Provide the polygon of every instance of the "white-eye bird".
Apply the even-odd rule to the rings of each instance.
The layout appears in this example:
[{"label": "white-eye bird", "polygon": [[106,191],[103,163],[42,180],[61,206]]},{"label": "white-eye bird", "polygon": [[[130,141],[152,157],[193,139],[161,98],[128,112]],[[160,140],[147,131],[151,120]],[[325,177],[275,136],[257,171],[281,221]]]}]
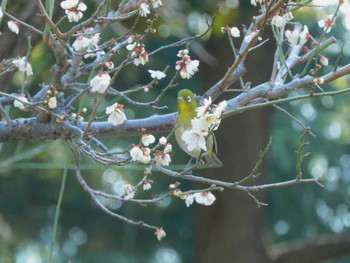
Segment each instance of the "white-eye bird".
[{"label": "white-eye bird", "polygon": [[[176,121],[175,136],[178,144],[181,148],[185,152],[192,157],[198,159],[200,156],[202,150],[199,147],[191,151],[189,149],[182,137],[183,133],[192,129],[192,124],[191,120],[195,118],[197,114],[196,110],[198,106],[198,104],[194,95],[189,89],[183,89],[178,92],[177,102],[178,112]],[[205,159],[206,163],[211,166],[222,166],[222,164],[216,156],[214,152],[215,144],[216,144],[214,135],[211,133],[206,139],[206,150],[202,155]]]}]

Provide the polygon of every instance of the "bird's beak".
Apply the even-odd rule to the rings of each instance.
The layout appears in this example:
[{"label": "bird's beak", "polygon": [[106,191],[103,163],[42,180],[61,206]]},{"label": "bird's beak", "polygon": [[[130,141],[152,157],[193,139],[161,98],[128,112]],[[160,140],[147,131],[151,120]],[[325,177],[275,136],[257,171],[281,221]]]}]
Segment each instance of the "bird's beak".
[{"label": "bird's beak", "polygon": [[177,98],[178,102],[180,102],[184,101],[184,98],[180,97]]}]

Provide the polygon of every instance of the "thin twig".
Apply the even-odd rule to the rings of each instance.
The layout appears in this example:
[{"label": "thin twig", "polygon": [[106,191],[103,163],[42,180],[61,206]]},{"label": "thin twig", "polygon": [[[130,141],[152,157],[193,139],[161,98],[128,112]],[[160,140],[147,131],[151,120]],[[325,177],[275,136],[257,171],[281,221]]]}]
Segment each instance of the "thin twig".
[{"label": "thin twig", "polygon": [[251,192],[247,191],[247,193],[252,199],[253,197],[253,199],[257,205],[259,209],[261,206],[268,206],[268,205],[267,203],[263,203],[258,200]]},{"label": "thin twig", "polygon": [[36,33],[41,34],[39,35],[43,35],[43,32],[33,26],[28,24],[13,16],[7,12],[5,11],[3,11],[4,14],[10,18],[10,19],[15,21],[27,28],[28,28]]},{"label": "thin twig", "polygon": [[251,179],[256,177],[260,175],[260,174],[261,173],[257,174],[258,169],[259,169],[263,162],[263,160],[269,149],[272,142],[272,138],[270,137],[269,141],[264,150],[262,151],[260,151],[258,159],[251,173],[247,176],[241,180],[240,180],[238,184],[241,185],[245,184],[245,183]]},{"label": "thin twig", "polygon": [[213,184],[226,188],[239,190],[246,191],[257,191],[269,189],[280,188],[294,185],[298,184],[311,183],[319,183],[322,178],[314,178],[297,180],[297,179],[275,183],[259,185],[251,186],[245,186],[239,185],[239,182],[228,182],[217,180],[210,179],[190,174],[185,174],[169,170],[154,163],[152,163],[154,169],[166,175],[176,178],[185,180],[198,182],[212,185]]},{"label": "thin twig", "polygon": [[303,130],[308,130],[310,134],[311,135],[315,138],[316,136],[311,132],[310,127],[308,127],[295,117],[286,110],[274,104],[273,103],[273,107],[274,107],[279,110],[286,114],[289,117],[299,124],[301,126],[305,129]]},{"label": "thin twig", "polygon": [[81,174],[79,160],[73,148],[71,146],[71,152],[76,166],[75,173],[77,178],[79,182],[82,186],[85,191],[87,192],[98,207],[100,209],[107,214],[129,224],[139,226],[144,228],[156,230],[160,228],[146,223],[142,221],[135,221],[131,219],[125,217],[111,211],[104,206],[98,199],[94,194],[92,190],[87,184],[85,180],[83,178]]},{"label": "thin twig", "polygon": [[0,104],[0,113],[8,125],[12,126],[13,124],[13,123],[10,117],[7,113],[3,107],[1,103]]},{"label": "thin twig", "polygon": [[41,1],[42,0],[35,0],[36,3],[39,9],[41,14],[53,32],[58,38],[62,40],[66,40],[66,38],[58,28],[55,23],[51,20],[46,11]]},{"label": "thin twig", "polygon": [[301,180],[302,178],[302,171],[301,166],[304,158],[310,155],[310,153],[303,154],[302,152],[305,147],[309,145],[309,143],[307,142],[305,142],[305,137],[306,139],[307,134],[311,134],[310,131],[310,129],[306,129],[300,137],[300,144],[297,152],[297,162],[296,167],[297,173],[296,180]]}]

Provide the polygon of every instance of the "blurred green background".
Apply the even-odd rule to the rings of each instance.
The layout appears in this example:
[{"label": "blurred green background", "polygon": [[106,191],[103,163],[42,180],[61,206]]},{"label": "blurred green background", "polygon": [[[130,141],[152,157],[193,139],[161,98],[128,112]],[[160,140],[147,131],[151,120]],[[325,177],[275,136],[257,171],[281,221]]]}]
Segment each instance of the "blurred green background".
[{"label": "blurred green background", "polygon": [[[256,197],[269,206],[259,208],[247,193],[227,190],[216,194],[217,200],[211,208],[194,205],[188,209],[180,199],[167,199],[156,205],[147,206],[103,200],[110,209],[127,217],[161,226],[166,230],[167,237],[160,243],[151,231],[128,225],[108,216],[96,208],[75,178],[71,159],[67,158],[69,170],[60,216],[53,262],[115,262],[120,263],[147,262],[152,263],[223,262],[350,262],[350,213],[349,203],[350,191],[349,106],[350,94],[336,97],[326,97],[289,103],[281,106],[310,127],[316,138],[308,136],[309,146],[305,149],[313,154],[303,162],[303,178],[322,176],[324,187],[310,184],[259,192]],[[69,147],[60,141],[38,142],[21,142],[0,143],[0,262],[33,263],[47,262],[56,204]],[[248,1],[177,1],[164,0],[156,35],[145,42],[148,51],[189,35],[201,33],[206,29],[206,18],[218,11],[215,25],[204,39],[190,42],[191,57],[201,61],[198,73],[191,80],[179,80],[179,86],[170,90],[163,102],[169,109],[158,112],[125,104],[128,119],[172,112],[176,110],[176,94],[180,87],[187,87],[200,94],[221,78],[234,58],[227,39],[220,31],[222,26],[249,26],[251,17],[257,14],[257,9],[252,7]],[[257,184],[290,180],[296,176],[296,153],[303,129],[294,121],[276,109],[260,109],[234,116],[225,120],[217,133],[220,159],[225,163],[222,169],[200,170],[197,174],[228,181],[236,181],[251,173],[259,154],[272,135],[272,145],[265,162],[264,173],[250,184]],[[117,191],[122,181],[137,182],[142,178],[144,167],[125,167],[101,166],[82,156],[82,175],[93,188],[113,193]],[[117,80],[116,87],[121,90],[150,82],[148,68],[161,70],[170,64],[169,77],[149,92],[136,95],[132,98],[144,101],[151,100],[173,75],[178,48],[164,51],[160,56],[151,57],[146,67],[128,67]],[[268,29],[263,38],[270,38],[269,42],[250,54],[246,63],[248,72],[243,78],[254,86],[269,79],[275,44]],[[27,91],[33,95],[41,82],[49,82],[53,56],[36,35],[31,39],[34,46],[30,58],[34,71],[34,77],[28,79]],[[330,64],[321,72],[329,72],[337,59],[341,45],[345,44],[341,65],[349,61],[349,28],[344,28],[345,16],[341,14],[331,32],[339,42],[322,54],[329,58]],[[0,54],[2,59],[26,54],[26,37],[32,33],[22,27],[19,39],[8,30],[4,20],[1,29],[2,33]],[[305,8],[295,14],[295,19],[307,24],[312,35],[316,38],[322,33],[316,22],[334,11],[335,6],[319,9]],[[12,3],[8,10],[30,24],[42,26],[34,1],[17,1]],[[151,177],[154,183],[150,192],[138,193],[138,197],[150,197],[154,193],[165,193],[174,179],[155,173]],[[2,76],[2,90],[8,92],[19,91],[24,77],[17,73]],[[136,137],[102,139],[114,149],[123,149],[139,139]],[[108,28],[102,35],[102,40],[122,34],[131,22]],[[188,159],[173,142],[175,150],[172,155],[173,165],[185,165]],[[350,79],[346,76],[323,89],[331,90],[349,87]],[[7,107],[12,117],[30,117],[30,113]],[[92,96],[88,95],[82,99],[82,105],[91,111],[93,103]],[[181,189],[187,189],[206,186],[182,181]],[[97,2],[85,0],[89,10],[84,14],[85,19]],[[55,17],[63,16],[63,12],[58,6],[55,10]],[[292,261],[278,256],[292,254]],[[136,31],[143,32],[142,21]],[[238,47],[241,39],[233,42]],[[228,99],[236,94],[225,94]],[[68,28],[69,24],[63,24],[62,28]],[[307,248],[306,256],[301,253]],[[115,63],[121,60],[117,56]]]}]

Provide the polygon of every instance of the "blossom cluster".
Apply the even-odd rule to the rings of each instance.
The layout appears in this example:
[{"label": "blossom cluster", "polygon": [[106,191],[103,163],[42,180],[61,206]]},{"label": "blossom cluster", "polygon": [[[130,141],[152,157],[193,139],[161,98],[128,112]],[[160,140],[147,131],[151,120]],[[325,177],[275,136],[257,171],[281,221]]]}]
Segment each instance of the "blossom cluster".
[{"label": "blossom cluster", "polygon": [[326,32],[324,33],[329,33],[335,21],[335,19],[334,15],[330,15],[325,19],[319,20],[318,22],[318,26],[324,30]]},{"label": "blossom cluster", "polygon": [[[151,161],[151,149],[147,147],[155,142],[155,138],[152,134],[144,133],[141,137],[141,144],[146,147],[140,147],[140,145],[132,145],[132,148],[130,150],[130,154],[132,161],[136,161],[147,164]],[[169,142],[168,144],[166,137],[162,137],[159,139],[159,143],[161,150],[156,150],[158,151],[153,152],[154,161],[159,165],[163,166],[167,166],[169,165],[171,161],[170,152],[172,152],[172,146]]]},{"label": "blossom cluster", "polygon": [[303,45],[309,40],[310,36],[310,34],[306,25],[305,24],[302,31],[301,31],[298,29],[294,29],[293,31],[289,30],[286,30],[285,32],[285,36],[287,40],[291,46],[302,45]]},{"label": "blossom cluster", "polygon": [[180,76],[184,79],[188,79],[192,77],[198,70],[199,62],[198,60],[191,60],[190,56],[188,55],[189,51],[188,49],[183,49],[178,52],[177,56],[181,58],[181,60],[177,61],[176,64],[175,68],[178,72],[179,70]]},{"label": "blossom cluster", "polygon": [[[103,50],[99,50],[98,44],[100,39],[100,33],[93,33],[89,35],[85,36],[86,35],[79,35],[73,43],[72,46],[75,51],[81,53],[85,53],[84,58],[94,57],[98,56],[102,56],[106,54]],[[86,28],[85,33],[93,32],[93,28]]]},{"label": "blossom cluster", "polygon": [[223,111],[226,109],[227,103],[225,100],[220,102],[218,105],[213,105],[210,96],[208,99],[204,99],[203,104],[196,109],[197,113],[197,117],[191,120],[192,127],[191,130],[185,131],[182,135],[182,139],[185,143],[188,151],[199,151],[201,150],[206,151],[206,139],[212,131],[216,130],[220,124]]},{"label": "blossom cluster", "polygon": [[257,6],[258,2],[259,4],[263,4],[266,2],[263,0],[251,0],[251,4],[254,6]]},{"label": "blossom cluster", "polygon": [[121,124],[125,122],[127,118],[124,112],[124,105],[119,103],[115,103],[112,105],[107,107],[106,110],[106,114],[108,114],[109,115],[108,120],[108,122],[113,124],[115,126]]},{"label": "blossom cluster", "polygon": [[66,1],[62,1],[60,5],[65,11],[65,12],[67,15],[69,22],[78,22],[83,16],[83,12],[87,10],[87,6],[82,2],[81,2],[78,0],[64,0]]},{"label": "blossom cluster", "polygon": [[[27,103],[29,102],[25,95],[26,94],[19,94],[16,96],[17,100],[14,100],[14,107],[18,108],[22,110],[26,110],[26,106],[25,105],[24,103]],[[25,102],[23,103],[21,102]]]},{"label": "blossom cluster", "polygon": [[[148,3],[145,2],[141,4],[139,8],[139,12],[141,17],[146,17],[151,13],[150,11],[150,7]],[[150,0],[147,2],[151,3],[153,8],[156,9],[162,6],[163,5],[161,0]]]},{"label": "blossom cluster", "polygon": [[12,60],[12,64],[16,67],[17,67],[19,71],[24,73],[29,76],[34,74],[33,73],[33,72],[31,64],[27,62],[27,58],[25,57],[19,57],[19,58]]},{"label": "blossom cluster", "polygon": [[193,204],[194,201],[199,204],[203,205],[208,206],[212,205],[216,199],[214,195],[209,191],[204,191],[206,192],[202,192],[191,194],[186,194],[184,198],[185,200],[186,206],[188,207]]},{"label": "blossom cluster", "polygon": [[103,72],[98,74],[90,81],[91,91],[93,92],[104,93],[109,86],[111,81],[111,77],[109,76],[108,72]]},{"label": "blossom cluster", "polygon": [[287,13],[281,14],[283,15],[278,14],[272,17],[271,24],[277,27],[281,28],[285,27],[286,23],[294,18],[291,12],[289,11],[285,12]]},{"label": "blossom cluster", "polygon": [[178,188],[179,184],[170,184],[169,187],[172,195],[186,201],[185,202],[186,206],[188,207],[194,203],[194,201],[199,204],[203,205],[208,206],[212,205],[216,199],[214,195],[213,195],[211,191],[202,191],[193,193],[192,191],[188,192],[183,192]]},{"label": "blossom cluster", "polygon": [[148,53],[145,48],[145,45],[140,43],[135,42],[136,38],[134,35],[131,35],[128,39],[128,43],[130,43],[126,46],[127,50],[131,51],[131,57],[134,58],[134,61],[133,61],[136,66],[143,65],[145,65],[148,61]]}]

